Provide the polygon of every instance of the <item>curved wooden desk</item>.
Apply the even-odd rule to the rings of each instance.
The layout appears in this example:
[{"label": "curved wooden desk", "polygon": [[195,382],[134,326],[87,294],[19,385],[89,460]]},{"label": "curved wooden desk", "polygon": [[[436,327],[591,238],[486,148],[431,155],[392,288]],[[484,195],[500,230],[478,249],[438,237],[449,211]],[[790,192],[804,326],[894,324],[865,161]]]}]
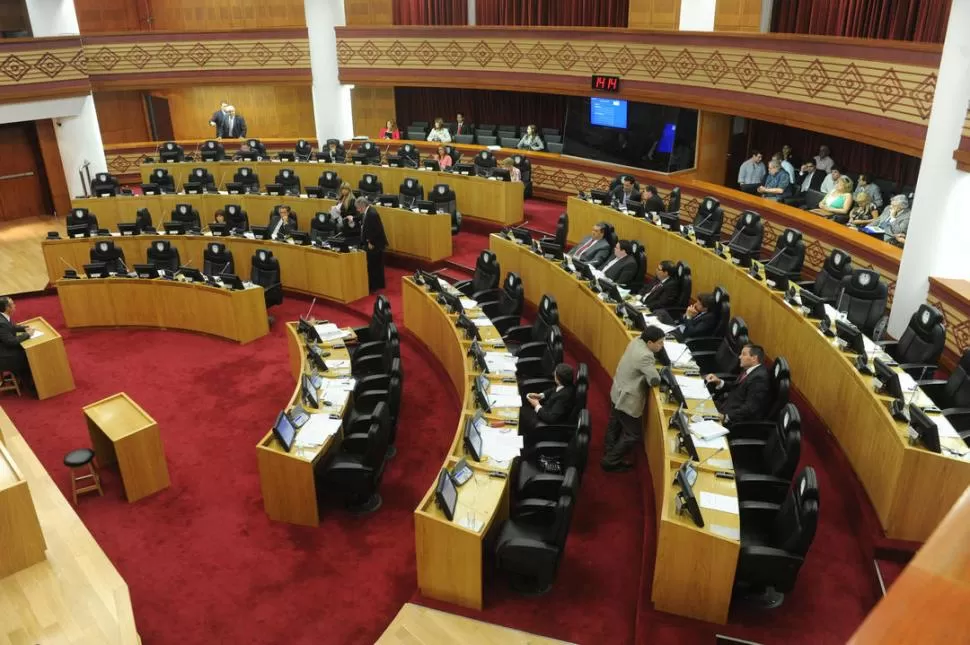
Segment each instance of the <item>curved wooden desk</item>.
[{"label": "curved wooden desk", "polygon": [[[147,250],[157,240],[167,240],[179,251],[181,263],[201,269],[204,264],[203,254],[207,245],[216,242],[223,243],[233,253],[236,273],[245,281],[251,277],[251,258],[259,248],[270,249],[279,262],[283,289],[342,302],[350,302],[368,296],[366,258],[363,252],[342,253],[308,246],[301,246],[280,242],[234,237],[215,237],[204,235],[141,235],[136,236],[112,236],[115,246],[123,250],[129,268],[146,260]],[[83,273],[83,265],[90,262],[90,251],[96,241],[109,238],[73,238],[75,239],[43,240],[42,247],[49,278],[53,284],[69,266]]]},{"label": "curved wooden desk", "polygon": [[[147,208],[157,229],[162,230],[164,222],[171,221],[171,211],[180,203],[190,204],[199,212],[201,223],[205,226],[214,221],[216,211],[232,204],[240,206],[248,215],[251,226],[267,226],[273,207],[287,204],[297,216],[300,231],[310,232],[312,219],[317,212],[328,212],[336,202],[329,199],[309,198],[305,196],[240,195],[218,194],[188,195],[167,194],[156,196],[119,196],[111,198],[80,198],[72,200],[72,208],[86,208],[97,217],[100,228],[117,231],[119,223],[134,222],[138,209]],[[388,240],[388,251],[430,262],[443,260],[452,254],[451,217],[443,214],[421,214],[403,209],[377,206]]]},{"label": "curved wooden desk", "polygon": [[[621,238],[636,239],[644,243],[649,267],[665,259],[682,260],[691,265],[695,292],[709,292],[721,285],[731,296],[733,314],[744,318],[754,338],[770,355],[787,357],[795,380],[800,391],[836,437],[867,492],[888,538],[925,541],[970,482],[970,463],[917,448],[908,444],[906,425],[895,421],[887,409],[886,399],[873,393],[872,377],[861,376],[851,360],[818,331],[816,324],[786,304],[781,296],[730,263],[675,234],[603,206],[569,200],[570,223],[604,221],[611,223]],[[534,301],[541,295],[534,280],[526,273],[523,278],[527,298]],[[503,270],[515,270],[516,263],[499,256]],[[493,236],[493,247],[503,241]]]},{"label": "curved wooden desk", "polygon": [[380,179],[386,194],[398,194],[400,185],[408,176],[421,182],[426,193],[437,183],[448,184],[455,191],[458,209],[466,216],[508,225],[522,220],[524,184],[515,182],[492,181],[477,177],[412,168],[399,168],[384,166],[306,162],[244,162],[226,161],[205,163],[200,161],[162,164],[142,164],[140,168],[142,181],[147,183],[153,169],[164,167],[173,178],[178,190],[187,179],[193,168],[204,167],[211,173],[219,189],[224,191],[226,182],[231,182],[237,169],[244,166],[252,168],[259,178],[261,187],[272,182],[282,168],[291,168],[300,179],[302,186],[317,186],[320,175],[327,170],[332,170],[356,189],[363,174],[374,174]]},{"label": "curved wooden desk", "polygon": [[[480,463],[465,454],[462,439],[466,421],[474,415],[476,409],[472,389],[473,379],[481,373],[466,355],[471,344],[455,326],[455,318],[437,303],[435,294],[428,292],[409,277],[402,279],[404,324],[445,367],[462,402],[458,426],[443,468],[452,469],[458,460],[465,456],[475,475],[460,488],[454,521],[449,521],[435,504],[434,495],[437,476],[414,512],[418,586],[424,596],[480,610],[483,605],[483,545],[489,532],[507,518],[509,502],[507,480],[490,477],[488,473],[494,471],[508,472],[508,465]],[[502,340],[495,327],[483,327],[479,329],[486,349],[489,340]],[[476,531],[460,525],[458,521],[473,521],[479,525]],[[497,382],[499,377],[489,376]]]},{"label": "curved wooden desk", "polygon": [[115,277],[103,279],[58,280],[56,287],[67,327],[97,327],[130,326],[180,329],[218,336],[241,343],[248,343],[269,333],[263,288],[257,287],[237,291],[171,280],[126,278]]}]

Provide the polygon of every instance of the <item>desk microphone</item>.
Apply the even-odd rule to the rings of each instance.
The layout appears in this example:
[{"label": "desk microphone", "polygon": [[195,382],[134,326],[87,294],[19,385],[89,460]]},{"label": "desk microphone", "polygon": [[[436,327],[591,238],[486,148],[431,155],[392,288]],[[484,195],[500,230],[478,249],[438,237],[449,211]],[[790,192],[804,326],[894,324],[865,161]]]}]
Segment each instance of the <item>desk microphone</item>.
[{"label": "desk microphone", "polygon": [[230,260],[217,275],[223,275],[232,263],[232,260]]},{"label": "desk microphone", "polygon": [[743,227],[738,227],[728,242],[727,245],[729,248],[736,240],[739,236],[743,230]]},{"label": "desk microphone", "polygon": [[781,248],[766,262],[761,263],[766,266],[771,265],[772,262],[776,259],[782,254],[784,253],[785,249],[786,248]]},{"label": "desk microphone", "polygon": [[315,305],[316,301],[316,297],[314,297],[309,308],[306,313],[303,317],[306,321],[307,320],[311,319],[309,317],[311,312]]},{"label": "desk microphone", "polygon": [[702,227],[702,224],[706,223],[713,215],[713,211],[707,214],[699,223],[692,225],[692,228],[696,231],[697,229]]},{"label": "desk microphone", "polygon": [[224,168],[222,172],[219,179],[218,183],[215,184],[217,193],[224,185],[223,181],[224,182],[226,174],[229,170],[228,168]]},{"label": "desk microphone", "polygon": [[62,256],[59,256],[60,261],[72,271],[77,275],[78,273],[75,267],[74,267],[68,263],[66,261]]}]

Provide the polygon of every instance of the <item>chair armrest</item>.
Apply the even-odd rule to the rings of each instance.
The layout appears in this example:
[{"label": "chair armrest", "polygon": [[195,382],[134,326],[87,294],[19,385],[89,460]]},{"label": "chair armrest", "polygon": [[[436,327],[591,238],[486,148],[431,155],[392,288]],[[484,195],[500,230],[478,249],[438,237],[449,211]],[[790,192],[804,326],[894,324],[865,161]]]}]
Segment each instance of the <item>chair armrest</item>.
[{"label": "chair armrest", "polygon": [[353,409],[357,414],[371,414],[378,403],[389,401],[390,392],[386,390],[369,390],[354,394]]},{"label": "chair armrest", "polygon": [[364,433],[345,435],[340,447],[341,451],[361,455],[365,454],[368,447],[368,434]]},{"label": "chair armrest", "polygon": [[465,280],[454,283],[453,287],[464,295],[470,297],[471,297],[472,280]]},{"label": "chair armrest", "polygon": [[356,327],[352,329],[357,339],[358,344],[369,342],[373,340],[370,336],[370,330],[369,326],[365,326],[361,327]]},{"label": "chair armrest", "polygon": [[371,355],[354,359],[352,366],[352,375],[356,378],[377,374],[381,374],[384,367],[384,357],[381,355]]},{"label": "chair armrest", "polygon": [[378,341],[374,341],[361,343],[357,345],[354,354],[355,361],[357,359],[382,353],[386,344],[386,340],[382,340]]},{"label": "chair armrest", "polygon": [[511,515],[512,519],[518,522],[538,527],[547,527],[552,525],[556,518],[556,513],[557,501],[553,501],[542,499],[529,498],[523,499],[512,509]]},{"label": "chair armrest", "polygon": [[686,311],[686,307],[666,307],[668,308],[663,308],[651,310],[651,313],[656,316],[661,311],[665,312],[675,321],[680,319],[684,315]]},{"label": "chair armrest", "polygon": [[543,341],[532,341],[520,345],[515,355],[521,359],[526,358],[537,358],[542,356],[545,352],[547,348],[547,344]]},{"label": "chair armrest", "polygon": [[540,473],[527,482],[525,486],[518,493],[520,499],[524,502],[528,502],[532,500],[541,500],[554,501],[558,499],[564,476],[559,474]]},{"label": "chair armrest", "polygon": [[685,343],[693,355],[696,352],[706,352],[715,353],[720,344],[725,339],[718,337],[701,337],[690,339]]},{"label": "chair armrest", "polygon": [[970,408],[951,408],[941,411],[957,432],[961,434],[970,430]]},{"label": "chair armrest", "polygon": [[549,376],[544,370],[542,358],[527,358],[518,360],[516,367],[516,373],[517,379],[530,378],[548,378]]},{"label": "chair armrest", "polygon": [[791,481],[769,475],[749,473],[736,476],[739,500],[771,503],[780,505],[785,499],[791,485]]},{"label": "chair armrest", "polygon": [[512,329],[521,325],[521,316],[507,315],[493,316],[486,313],[491,320],[493,325],[498,331],[500,335],[504,337]]},{"label": "chair armrest", "polygon": [[358,392],[362,393],[373,390],[389,390],[391,378],[389,374],[373,374],[375,375],[364,376],[356,379],[354,394],[356,398]]},{"label": "chair armrest", "polygon": [[939,366],[933,364],[905,363],[907,364],[900,364],[897,366],[918,381],[928,375],[932,376],[936,371]]},{"label": "chair armrest", "polygon": [[[761,469],[757,467],[762,464],[765,442],[753,439],[729,440],[729,447],[735,470],[747,470],[750,472],[759,472]],[[755,468],[750,468],[750,466],[755,466]]]},{"label": "chair armrest", "polygon": [[894,353],[898,346],[898,340],[881,340],[876,342],[876,345],[880,347],[889,354],[895,357]]},{"label": "chair armrest", "polygon": [[480,304],[496,302],[500,300],[502,291],[501,289],[489,289],[487,290],[483,290],[473,294],[471,298]]},{"label": "chair armrest", "polygon": [[541,443],[548,443],[565,444],[572,436],[575,430],[575,424],[540,424],[523,434],[523,439],[533,447]]},{"label": "chair armrest", "polygon": [[503,333],[503,338],[507,343],[511,342],[519,344],[529,342],[531,341],[532,327],[531,325],[520,325],[509,328]]},{"label": "chair armrest", "polygon": [[553,379],[539,378],[533,378],[519,382],[519,391],[520,395],[524,396],[529,393],[541,393],[548,389],[555,387],[555,382]]},{"label": "chair armrest", "polygon": [[[484,302],[479,301],[479,307],[484,314],[490,319],[501,318],[504,314],[501,308],[501,302],[498,300]],[[519,324],[517,319],[515,324]],[[495,324],[493,320],[493,325]]]},{"label": "chair armrest", "polygon": [[756,501],[741,501],[739,504],[739,513],[742,524],[749,522],[753,526],[765,527],[770,525],[773,521],[780,509],[780,504]]},{"label": "chair armrest", "polygon": [[814,288],[815,280],[806,280],[804,281],[796,281],[796,283],[800,288],[805,289],[811,290]]}]

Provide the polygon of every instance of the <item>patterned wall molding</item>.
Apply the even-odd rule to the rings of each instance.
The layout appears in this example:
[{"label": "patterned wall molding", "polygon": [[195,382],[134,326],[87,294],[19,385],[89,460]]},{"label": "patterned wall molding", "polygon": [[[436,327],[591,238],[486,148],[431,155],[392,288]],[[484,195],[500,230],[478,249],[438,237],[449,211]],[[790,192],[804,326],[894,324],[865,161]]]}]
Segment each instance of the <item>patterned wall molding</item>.
[{"label": "patterned wall molding", "polygon": [[447,31],[422,27],[344,27],[336,29],[340,80],[346,83],[504,89],[589,95],[589,75],[596,73],[622,76],[622,97],[699,108],[785,123],[861,141],[920,156],[936,84],[941,46],[915,43],[766,34],[709,34],[598,29],[451,27]]},{"label": "patterned wall molding", "polygon": [[0,102],[7,102],[81,95],[89,92],[91,88],[86,67],[86,61],[80,37],[29,39],[0,39]]},{"label": "patterned wall molding", "polygon": [[965,172],[970,172],[970,107],[968,107],[967,114],[962,131],[959,147],[955,150],[953,155],[959,169]]}]

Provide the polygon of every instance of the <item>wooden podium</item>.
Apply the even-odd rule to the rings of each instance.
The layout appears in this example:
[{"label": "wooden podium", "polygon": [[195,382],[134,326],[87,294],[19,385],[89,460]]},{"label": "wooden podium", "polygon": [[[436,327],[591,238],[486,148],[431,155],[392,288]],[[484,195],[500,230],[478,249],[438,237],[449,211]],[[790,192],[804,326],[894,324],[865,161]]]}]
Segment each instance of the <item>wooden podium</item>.
[{"label": "wooden podium", "polygon": [[42,316],[21,322],[42,334],[21,344],[25,350],[39,400],[43,400],[76,389],[62,337]]}]

